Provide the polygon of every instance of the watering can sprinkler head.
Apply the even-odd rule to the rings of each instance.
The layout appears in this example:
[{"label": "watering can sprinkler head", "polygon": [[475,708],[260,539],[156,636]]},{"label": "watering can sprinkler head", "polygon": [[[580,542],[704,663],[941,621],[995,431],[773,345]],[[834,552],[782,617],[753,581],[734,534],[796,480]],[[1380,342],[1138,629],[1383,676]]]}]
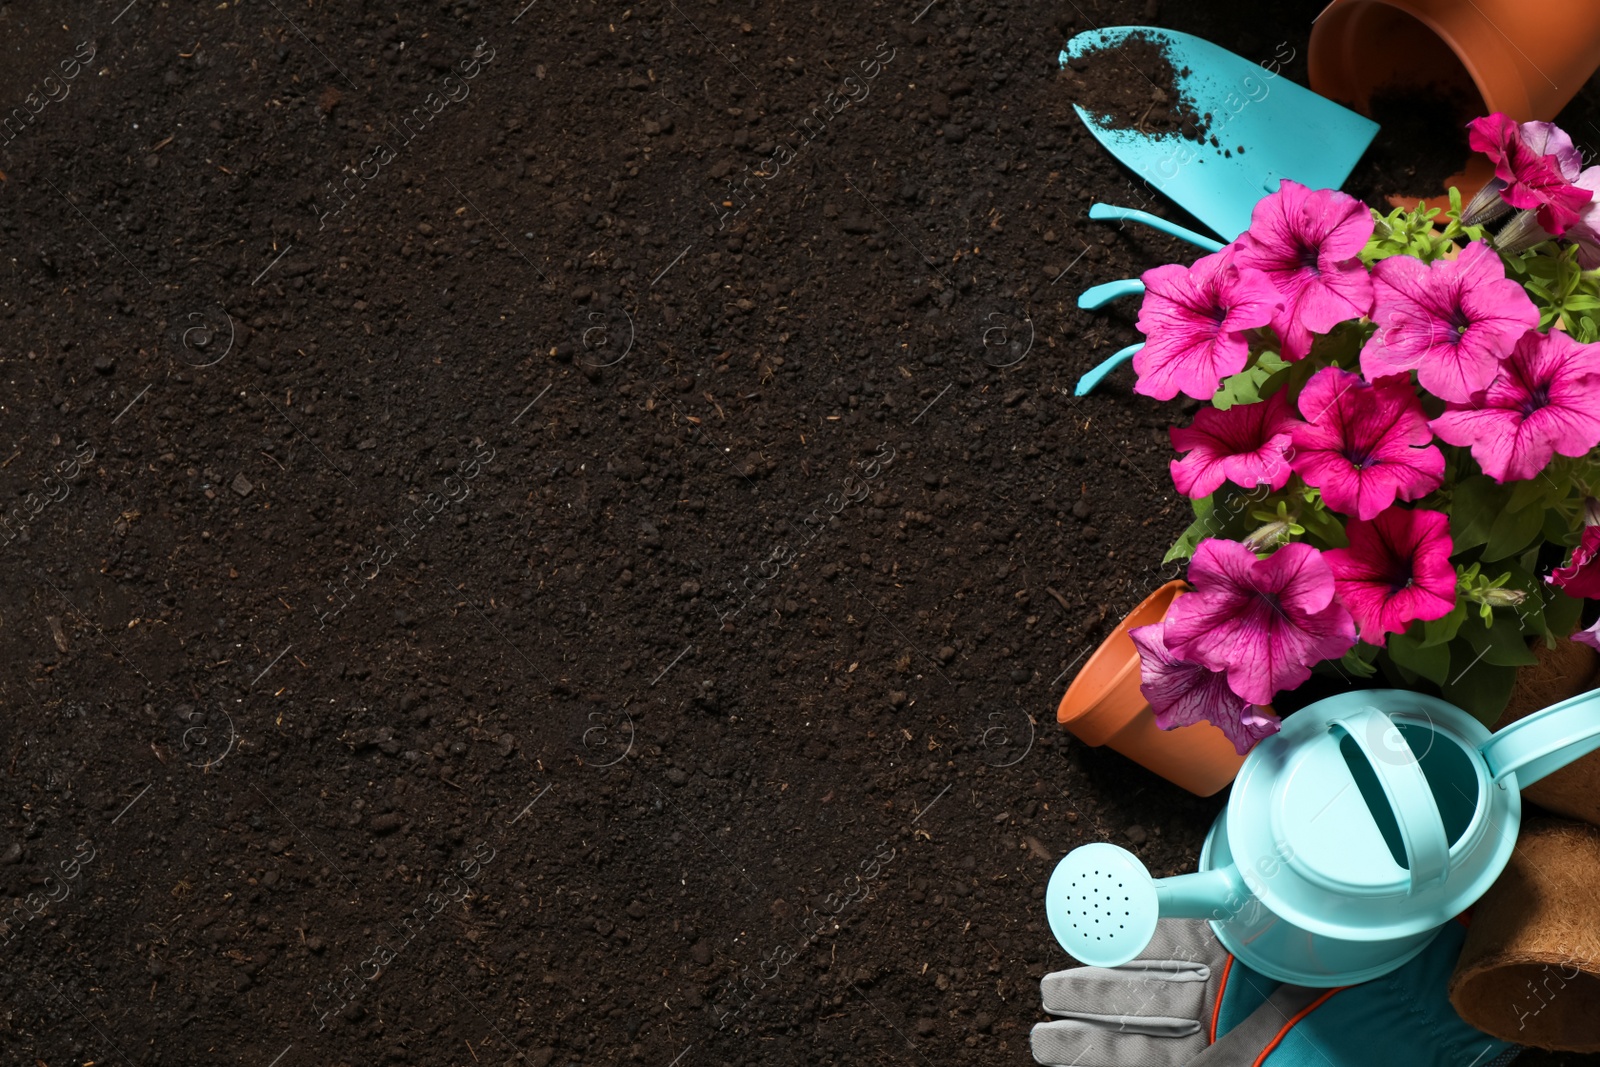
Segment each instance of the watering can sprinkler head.
[{"label": "watering can sprinkler head", "polygon": [[1074,849],[1057,864],[1046,889],[1046,914],[1055,938],[1072,956],[1087,965],[1106,967],[1120,966],[1139,956],[1155,933],[1159,904],[1154,880],[1140,860],[1126,849],[1107,843],[1094,843]]},{"label": "watering can sprinkler head", "polygon": [[1149,944],[1160,918],[1226,919],[1241,907],[1246,898],[1235,866],[1156,880],[1134,854],[1114,844],[1096,843],[1076,848],[1059,862],[1047,887],[1046,912],[1054,936],[1073,957],[1090,966],[1116,967],[1135,959]]}]

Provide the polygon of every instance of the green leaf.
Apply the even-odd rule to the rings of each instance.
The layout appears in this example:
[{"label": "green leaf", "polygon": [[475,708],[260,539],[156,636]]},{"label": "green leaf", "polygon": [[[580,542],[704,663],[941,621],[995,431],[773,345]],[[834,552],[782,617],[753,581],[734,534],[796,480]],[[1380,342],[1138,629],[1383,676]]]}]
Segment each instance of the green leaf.
[{"label": "green leaf", "polygon": [[1373,646],[1358,641],[1358,644],[1346,652],[1338,662],[1339,667],[1362,679],[1373,677],[1377,672],[1372,659],[1380,650]]},{"label": "green leaf", "polygon": [[1525,507],[1520,510],[1511,510],[1509,505],[1494,517],[1481,559],[1485,562],[1493,562],[1516,554],[1527,548],[1540,534],[1544,521],[1545,509],[1537,507]]},{"label": "green leaf", "polygon": [[1451,659],[1449,644],[1426,645],[1406,632],[1388,635],[1387,652],[1395,663],[1438,685],[1443,685],[1448,678]]},{"label": "green leaf", "polygon": [[1455,638],[1468,614],[1468,605],[1458,597],[1457,603],[1450,613],[1439,619],[1423,622],[1423,639],[1421,643],[1424,647],[1444,644]]},{"label": "green leaf", "polygon": [[1572,525],[1560,511],[1552,509],[1544,513],[1541,532],[1544,541],[1571,547],[1573,543],[1573,531]]},{"label": "green leaf", "polygon": [[1378,660],[1377,664],[1382,670],[1387,680],[1396,687],[1413,688],[1417,685],[1420,676],[1413,671],[1395,662],[1391,656],[1385,655]]},{"label": "green leaf", "polygon": [[1515,617],[1502,615],[1496,617],[1494,623],[1487,627],[1475,615],[1464,622],[1457,640],[1464,641],[1473,650],[1467,661],[1479,658],[1484,662],[1500,666],[1513,666],[1530,665],[1537,662]]},{"label": "green leaf", "polygon": [[1552,486],[1548,478],[1538,477],[1529,480],[1512,483],[1512,490],[1508,506],[1509,510],[1518,511],[1537,503],[1548,505],[1556,503],[1550,498],[1554,495]]},{"label": "green leaf", "polygon": [[1448,506],[1451,517],[1453,545],[1453,555],[1488,543],[1493,522],[1509,501],[1510,491],[1483,474],[1465,476],[1455,487]]},{"label": "green leaf", "polygon": [[1199,542],[1208,534],[1215,506],[1213,494],[1193,501],[1196,519],[1179,537],[1162,560],[1163,564],[1179,559],[1187,559],[1192,555]]},{"label": "green leaf", "polygon": [[1578,627],[1584,601],[1580,598],[1576,598],[1558,590],[1552,590],[1550,598],[1545,602],[1543,614],[1548,632],[1559,638],[1569,637]]},{"label": "green leaf", "polygon": [[1516,668],[1479,661],[1472,664],[1441,687],[1444,698],[1472,715],[1487,726],[1493,726],[1503,712],[1509,700],[1517,675]]},{"label": "green leaf", "polygon": [[1262,387],[1266,381],[1282,370],[1288,369],[1291,365],[1276,353],[1268,351],[1261,354],[1254,363],[1243,371],[1224,380],[1219,391],[1212,399],[1212,403],[1218,410],[1227,410],[1236,405],[1253,403],[1262,399]]}]

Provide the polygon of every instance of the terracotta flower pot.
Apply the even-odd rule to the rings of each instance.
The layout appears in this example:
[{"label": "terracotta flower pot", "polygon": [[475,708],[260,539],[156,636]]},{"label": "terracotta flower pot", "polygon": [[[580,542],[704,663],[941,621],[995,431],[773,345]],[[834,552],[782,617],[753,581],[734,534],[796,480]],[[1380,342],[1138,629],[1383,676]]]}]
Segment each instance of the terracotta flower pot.
[{"label": "terracotta flower pot", "polygon": [[1106,745],[1164,778],[1199,796],[1211,796],[1233,781],[1244,760],[1220,729],[1206,722],[1166,731],[1157,728],[1152,710],[1140,690],[1140,657],[1128,630],[1163,620],[1173,600],[1188,588],[1180,579],[1163,585],[1137,607],[1118,626],[1089,659],[1062,698],[1057,720],[1079,739],[1092,746]]},{"label": "terracotta flower pot", "polygon": [[1314,21],[1307,55],[1311,87],[1318,93],[1366,112],[1374,91],[1388,87],[1405,88],[1446,87],[1475,92],[1485,107],[1480,113],[1503,112],[1518,122],[1553,119],[1600,65],[1600,4],[1585,0],[1335,0]]},{"label": "terracotta flower pot", "polygon": [[[1552,120],[1600,65],[1600,3],[1588,0],[1335,0],[1313,22],[1308,51],[1309,79],[1313,90],[1370,116],[1374,92],[1396,90],[1455,99],[1462,109],[1461,124],[1478,115],[1502,111],[1516,121]],[[1447,180],[1468,200],[1494,175],[1491,165],[1474,155],[1463,172]],[[1414,206],[1417,196],[1391,196],[1391,205]],[[1441,195],[1424,201],[1430,207],[1447,207],[1448,199]]]}]

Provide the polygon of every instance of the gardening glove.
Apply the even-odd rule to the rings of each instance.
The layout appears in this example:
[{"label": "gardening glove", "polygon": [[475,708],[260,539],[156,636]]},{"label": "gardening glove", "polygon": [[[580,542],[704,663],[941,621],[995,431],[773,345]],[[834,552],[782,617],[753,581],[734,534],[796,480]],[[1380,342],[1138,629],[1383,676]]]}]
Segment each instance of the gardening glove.
[{"label": "gardening glove", "polygon": [[1507,1063],[1519,1049],[1467,1027],[1448,1003],[1447,982],[1465,934],[1460,923],[1450,922],[1420,955],[1390,975],[1360,985],[1327,990],[1276,983],[1233,958],[1215,939],[1204,920],[1161,920],[1150,944],[1140,958],[1117,968],[1084,967],[1048,974],[1041,984],[1045,1011],[1059,1019],[1035,1025],[1031,1035],[1035,1061],[1056,1067],[1485,1067]]}]

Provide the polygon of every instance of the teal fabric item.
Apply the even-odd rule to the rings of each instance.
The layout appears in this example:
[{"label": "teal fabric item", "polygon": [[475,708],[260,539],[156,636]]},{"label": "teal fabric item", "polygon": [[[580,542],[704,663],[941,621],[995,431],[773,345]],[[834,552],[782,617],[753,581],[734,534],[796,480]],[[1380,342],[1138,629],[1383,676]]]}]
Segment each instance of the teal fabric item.
[{"label": "teal fabric item", "polygon": [[1263,1067],[1327,1067],[1328,1063],[1369,1067],[1484,1067],[1517,1047],[1490,1037],[1464,1023],[1448,1000],[1448,984],[1465,936],[1465,926],[1452,920],[1417,958],[1389,975],[1335,992],[1292,1027],[1263,1063]]},{"label": "teal fabric item", "polygon": [[1279,986],[1278,982],[1259,974],[1235,958],[1228,970],[1219,1005],[1216,1010],[1216,1035],[1220,1037],[1231,1031],[1261,1007]]}]

